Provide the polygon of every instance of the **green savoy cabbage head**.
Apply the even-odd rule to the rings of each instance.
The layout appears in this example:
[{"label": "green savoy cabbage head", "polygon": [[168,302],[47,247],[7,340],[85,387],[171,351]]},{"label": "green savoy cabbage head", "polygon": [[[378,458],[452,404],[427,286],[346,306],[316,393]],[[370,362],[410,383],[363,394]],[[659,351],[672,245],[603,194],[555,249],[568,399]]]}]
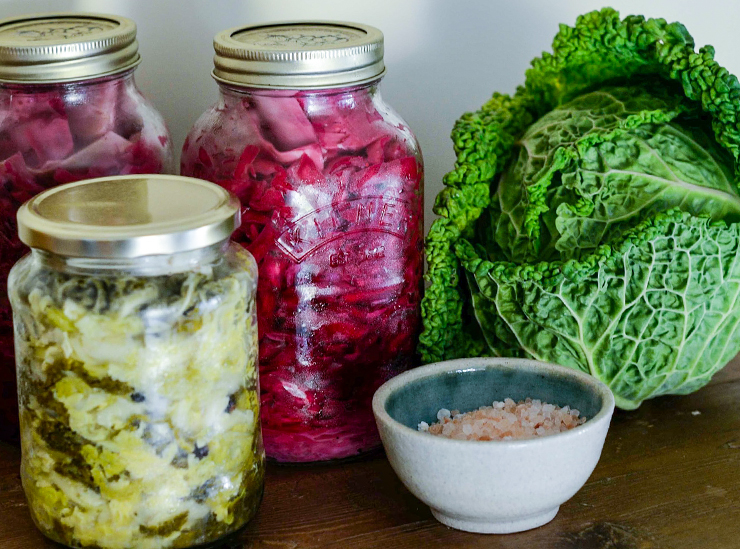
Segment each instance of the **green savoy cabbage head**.
[{"label": "green savoy cabbage head", "polygon": [[692,38],[681,24],[632,16],[621,20],[613,9],[581,15],[574,28],[563,26],[553,42],[553,53],[534,60],[524,83],[513,96],[495,94],[478,112],[465,114],[456,124],[452,136],[458,160],[435,204],[436,219],[427,238],[428,289],[423,302],[424,327],[419,346],[425,362],[467,356],[528,356],[589,372],[611,386],[621,408],[634,409],[645,399],[664,394],[686,394],[701,387],[740,350],[740,196],[738,192],[740,140],[740,83],[714,60],[711,46],[695,51]]}]

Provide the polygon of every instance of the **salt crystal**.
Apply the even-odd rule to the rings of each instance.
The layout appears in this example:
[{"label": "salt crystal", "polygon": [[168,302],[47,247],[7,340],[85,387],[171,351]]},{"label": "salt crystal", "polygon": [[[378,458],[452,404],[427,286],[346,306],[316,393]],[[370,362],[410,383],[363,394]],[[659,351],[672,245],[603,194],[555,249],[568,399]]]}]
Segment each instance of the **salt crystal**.
[{"label": "salt crystal", "polygon": [[450,418],[451,414],[450,410],[443,408],[438,411],[437,416],[438,421],[442,421],[447,418]]}]

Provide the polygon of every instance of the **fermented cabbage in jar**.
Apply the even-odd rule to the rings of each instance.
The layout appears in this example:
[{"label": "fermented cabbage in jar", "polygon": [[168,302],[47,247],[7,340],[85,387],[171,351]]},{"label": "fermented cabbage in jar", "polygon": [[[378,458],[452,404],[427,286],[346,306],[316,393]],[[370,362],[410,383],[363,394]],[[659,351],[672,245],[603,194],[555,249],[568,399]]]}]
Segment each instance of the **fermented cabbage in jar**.
[{"label": "fermented cabbage in jar", "polygon": [[281,461],[300,462],[347,458],[380,446],[371,408],[372,395],[383,382],[416,364],[415,343],[419,331],[423,268],[423,165],[417,142],[406,123],[382,100],[376,82],[330,90],[269,90],[242,88],[221,84],[221,100],[201,117],[186,139],[181,159],[181,173],[216,182],[241,198],[243,224],[233,237],[256,257],[260,273],[258,305],[263,432],[268,457]]},{"label": "fermented cabbage in jar", "polygon": [[160,175],[106,177],[73,183],[45,191],[24,204],[18,213],[19,237],[33,250],[13,267],[8,281],[13,310],[19,390],[21,446],[21,479],[33,520],[45,536],[71,547],[87,549],[150,549],[183,548],[214,542],[244,526],[257,512],[263,489],[265,456],[260,431],[256,302],[257,266],[249,252],[227,239],[239,222],[239,200],[216,185],[195,179]]}]

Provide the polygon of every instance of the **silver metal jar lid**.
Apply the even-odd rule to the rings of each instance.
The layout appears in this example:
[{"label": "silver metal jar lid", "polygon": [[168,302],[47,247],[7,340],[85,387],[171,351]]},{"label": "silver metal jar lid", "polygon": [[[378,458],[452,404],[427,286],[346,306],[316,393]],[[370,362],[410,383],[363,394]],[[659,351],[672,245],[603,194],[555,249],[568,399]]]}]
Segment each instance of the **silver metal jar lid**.
[{"label": "silver metal jar lid", "polygon": [[114,74],[134,67],[140,63],[135,23],[128,18],[112,15],[68,12],[27,15],[0,20],[0,82],[31,83],[43,83],[66,82]]},{"label": "silver metal jar lid", "polygon": [[228,29],[217,34],[214,39],[215,54],[213,76],[222,83],[261,88],[313,89],[332,88],[365,83],[380,78],[385,72],[383,57],[383,33],[378,29],[368,25],[345,22],[311,21],[294,21],[245,26]]},{"label": "silver metal jar lid", "polygon": [[232,194],[215,184],[195,178],[163,175],[131,175],[93,179],[67,184],[44,191],[22,205],[17,214],[19,237],[27,246],[67,257],[106,259],[129,258],[185,252],[203,248],[227,239],[240,223],[240,208],[238,199]]}]

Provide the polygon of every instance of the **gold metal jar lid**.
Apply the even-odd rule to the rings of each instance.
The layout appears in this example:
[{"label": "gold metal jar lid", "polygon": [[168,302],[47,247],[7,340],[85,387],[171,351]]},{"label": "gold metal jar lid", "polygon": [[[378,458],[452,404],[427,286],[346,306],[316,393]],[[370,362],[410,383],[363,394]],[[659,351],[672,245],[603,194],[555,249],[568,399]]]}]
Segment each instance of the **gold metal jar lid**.
[{"label": "gold metal jar lid", "polygon": [[128,18],[112,15],[70,12],[38,14],[8,18],[0,20],[0,82],[29,83],[43,83],[66,82],[113,74],[133,68],[140,62],[135,23]]},{"label": "gold metal jar lid", "polygon": [[383,35],[380,30],[368,25],[345,22],[297,21],[244,26],[222,31],[214,37],[215,54],[213,76],[222,83],[261,88],[316,89],[341,87],[369,82],[381,77],[385,71],[383,59]]},{"label": "gold metal jar lid", "polygon": [[240,223],[240,208],[238,199],[220,186],[200,179],[165,175],[130,175],[92,179],[68,184],[46,190],[23,204],[17,214],[19,237],[27,246],[67,257],[106,259],[132,258],[192,251],[226,240]]}]

